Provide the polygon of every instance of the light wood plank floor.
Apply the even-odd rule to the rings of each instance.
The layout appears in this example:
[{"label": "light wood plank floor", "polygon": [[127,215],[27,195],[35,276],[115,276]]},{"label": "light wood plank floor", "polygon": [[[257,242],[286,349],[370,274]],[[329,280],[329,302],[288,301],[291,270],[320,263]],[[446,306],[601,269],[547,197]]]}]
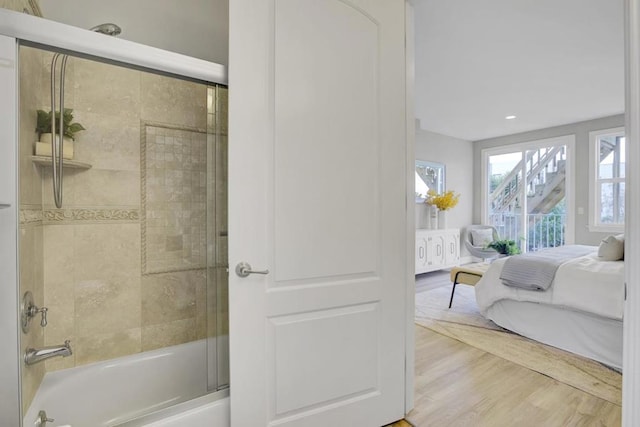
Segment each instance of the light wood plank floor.
[{"label": "light wood plank floor", "polygon": [[[416,325],[415,409],[405,418],[417,427],[440,426],[490,427],[513,426],[525,427],[610,426],[621,426],[621,407],[598,398],[538,373],[453,339]],[[431,277],[419,276],[416,287],[422,290],[437,286],[436,282],[443,283],[446,277],[442,272]]]}]

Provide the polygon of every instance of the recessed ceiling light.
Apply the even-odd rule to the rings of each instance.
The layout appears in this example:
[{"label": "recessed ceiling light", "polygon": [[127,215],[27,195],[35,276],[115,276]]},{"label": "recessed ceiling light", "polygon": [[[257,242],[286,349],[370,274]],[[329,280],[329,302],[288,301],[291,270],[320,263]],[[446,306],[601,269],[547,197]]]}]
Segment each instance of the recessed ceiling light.
[{"label": "recessed ceiling light", "polygon": [[508,115],[510,116],[506,116],[505,119],[510,120],[514,119],[517,117],[514,115]]}]

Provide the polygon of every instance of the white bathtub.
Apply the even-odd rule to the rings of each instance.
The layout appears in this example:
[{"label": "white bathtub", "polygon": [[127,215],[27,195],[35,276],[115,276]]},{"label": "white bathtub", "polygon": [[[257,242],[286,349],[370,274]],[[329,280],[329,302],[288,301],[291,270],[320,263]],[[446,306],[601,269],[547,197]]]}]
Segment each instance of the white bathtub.
[{"label": "white bathtub", "polygon": [[[206,339],[193,342],[60,371],[47,373],[29,409],[24,417],[24,427],[33,426],[39,410],[45,410],[49,418],[56,419],[46,427],[97,427],[120,426],[133,427],[144,426],[163,427],[199,425],[200,419],[217,420],[217,424],[206,424],[215,427],[229,426],[228,391],[207,394],[207,376],[204,371],[207,362]],[[226,336],[219,343],[226,346]]]}]

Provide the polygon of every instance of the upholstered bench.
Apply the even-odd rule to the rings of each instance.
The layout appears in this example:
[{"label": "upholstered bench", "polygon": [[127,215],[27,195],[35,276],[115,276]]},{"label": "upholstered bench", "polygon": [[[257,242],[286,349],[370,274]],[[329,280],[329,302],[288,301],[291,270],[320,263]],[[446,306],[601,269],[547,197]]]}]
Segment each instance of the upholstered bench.
[{"label": "upholstered bench", "polygon": [[451,308],[456,285],[460,283],[474,286],[481,279],[483,275],[489,268],[490,264],[482,262],[484,263],[475,263],[463,265],[452,268],[450,275],[451,281],[453,282],[453,286],[449,306]]}]

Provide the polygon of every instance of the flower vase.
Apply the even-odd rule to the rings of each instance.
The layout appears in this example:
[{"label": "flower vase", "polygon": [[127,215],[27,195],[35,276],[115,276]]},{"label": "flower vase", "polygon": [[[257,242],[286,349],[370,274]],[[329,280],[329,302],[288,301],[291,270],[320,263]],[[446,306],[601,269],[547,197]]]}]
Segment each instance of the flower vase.
[{"label": "flower vase", "polygon": [[439,210],[438,213],[437,217],[437,221],[438,229],[446,229],[447,227],[447,220],[446,211],[444,210]]},{"label": "flower vase", "polygon": [[431,206],[427,205],[423,215],[424,221],[424,228],[427,229],[431,229]]},{"label": "flower vase", "polygon": [[429,212],[430,220],[430,229],[438,229],[438,217],[437,213],[438,211],[436,207],[434,206],[430,206]]}]

